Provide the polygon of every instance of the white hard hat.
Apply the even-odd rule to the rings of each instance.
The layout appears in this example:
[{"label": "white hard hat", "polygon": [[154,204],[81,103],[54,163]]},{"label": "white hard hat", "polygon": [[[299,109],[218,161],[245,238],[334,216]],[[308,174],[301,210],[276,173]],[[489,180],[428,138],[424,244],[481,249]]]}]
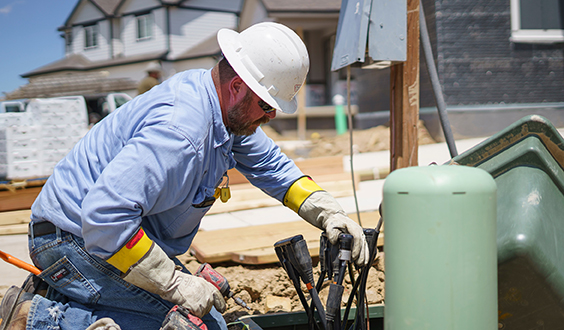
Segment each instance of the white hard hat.
[{"label": "white hard hat", "polygon": [[155,62],[150,62],[146,68],[145,71],[148,72],[162,72],[162,70],[161,65]]},{"label": "white hard hat", "polygon": [[239,33],[229,29],[221,29],[218,33],[217,37],[219,45],[225,57],[235,71],[254,93],[271,106],[286,113],[294,113],[297,108],[296,94],[304,82],[309,69],[309,59],[306,47],[298,35],[289,28],[279,23],[263,22],[254,25]]}]

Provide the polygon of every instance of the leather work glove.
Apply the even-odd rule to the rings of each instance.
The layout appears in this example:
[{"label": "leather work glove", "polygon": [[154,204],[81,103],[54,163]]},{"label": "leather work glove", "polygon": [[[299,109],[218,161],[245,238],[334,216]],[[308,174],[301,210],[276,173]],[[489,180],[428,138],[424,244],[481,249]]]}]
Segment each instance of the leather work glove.
[{"label": "leather work glove", "polygon": [[194,315],[200,318],[209,312],[213,305],[221,313],[225,312],[226,306],[224,298],[216,287],[202,278],[178,271],[174,263],[161,248],[147,237],[141,227],[130,241],[107,261],[123,272],[122,278],[128,282],[157,295],[168,301],[186,308]]},{"label": "leather work glove", "polygon": [[284,198],[284,204],[293,210],[304,219],[311,224],[325,231],[330,242],[335,245],[338,243],[338,237],[341,232],[351,234],[353,237],[352,257],[358,266],[363,266],[367,264],[369,260],[369,249],[361,226],[349,218],[333,196],[323,190],[308,176],[304,176],[294,182],[287,192]]}]

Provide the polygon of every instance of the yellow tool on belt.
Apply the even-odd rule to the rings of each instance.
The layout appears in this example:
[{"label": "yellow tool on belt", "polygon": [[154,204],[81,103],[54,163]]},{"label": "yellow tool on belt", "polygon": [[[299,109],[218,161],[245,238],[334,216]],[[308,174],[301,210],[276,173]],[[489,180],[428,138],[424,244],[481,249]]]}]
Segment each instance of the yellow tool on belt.
[{"label": "yellow tool on belt", "polygon": [[223,203],[226,203],[231,197],[231,195],[229,185],[229,176],[225,175],[226,179],[227,177],[226,183],[224,187],[218,187],[215,189],[214,198],[220,198]]}]

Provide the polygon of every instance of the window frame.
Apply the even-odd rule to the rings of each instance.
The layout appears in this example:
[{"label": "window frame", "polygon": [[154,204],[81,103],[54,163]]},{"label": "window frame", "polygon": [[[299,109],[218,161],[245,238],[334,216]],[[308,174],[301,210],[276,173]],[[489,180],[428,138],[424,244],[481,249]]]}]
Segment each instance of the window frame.
[{"label": "window frame", "polygon": [[[97,23],[93,24],[87,25],[84,26],[84,50],[96,48],[98,47],[98,38],[99,32]],[[90,45],[89,43],[90,40]]]},{"label": "window frame", "polygon": [[564,42],[564,29],[521,29],[521,15],[520,0],[510,0],[511,31],[510,41],[516,43],[552,44]]},{"label": "window frame", "polygon": [[[139,14],[135,16],[136,22],[136,41],[141,41],[148,40],[153,38],[153,32],[154,20],[150,12],[147,13]],[[142,25],[145,29],[145,35],[141,36],[141,29]],[[141,26],[140,21],[143,20],[143,22]]]}]

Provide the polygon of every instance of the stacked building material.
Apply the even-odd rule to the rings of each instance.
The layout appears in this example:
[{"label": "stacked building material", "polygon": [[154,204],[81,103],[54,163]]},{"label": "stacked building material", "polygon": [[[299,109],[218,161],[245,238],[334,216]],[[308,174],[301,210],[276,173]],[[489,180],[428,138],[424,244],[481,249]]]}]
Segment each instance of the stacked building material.
[{"label": "stacked building material", "polygon": [[84,97],[66,97],[62,98],[42,99],[32,99],[28,104],[25,112],[17,113],[0,113],[0,178],[11,180],[18,180],[41,177],[46,177],[51,175],[55,166],[72,148],[88,130],[88,117]]}]

